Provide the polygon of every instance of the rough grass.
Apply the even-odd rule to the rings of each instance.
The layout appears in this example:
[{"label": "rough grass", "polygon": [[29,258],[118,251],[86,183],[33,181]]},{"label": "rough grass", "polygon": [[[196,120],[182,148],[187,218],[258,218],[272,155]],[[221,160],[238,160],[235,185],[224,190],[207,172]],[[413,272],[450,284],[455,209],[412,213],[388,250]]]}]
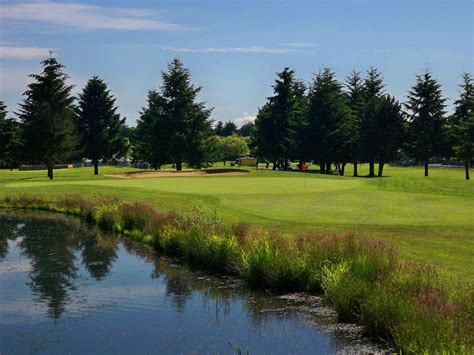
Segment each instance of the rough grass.
[{"label": "rough grass", "polygon": [[[89,198],[114,196],[131,203],[140,202],[148,203],[159,211],[179,210],[181,214],[192,213],[190,205],[215,210],[218,217],[229,223],[245,223],[278,230],[287,235],[294,235],[316,230],[321,232],[352,233],[358,236],[372,236],[389,241],[398,247],[403,257],[436,265],[444,273],[458,279],[474,280],[474,264],[465,261],[474,259],[474,184],[465,180],[463,169],[451,168],[430,168],[430,177],[425,178],[421,168],[399,168],[387,166],[385,170],[386,177],[378,178],[326,176],[310,173],[256,171],[240,176],[167,177],[147,179],[127,180],[105,176],[115,173],[123,173],[140,170],[127,168],[100,167],[101,176],[93,176],[92,168],[85,168],[55,171],[55,181],[47,181],[45,171],[18,171],[0,170],[0,197],[7,195],[31,193],[53,200],[69,193],[76,193]],[[360,166],[360,175],[367,173],[367,166]],[[349,166],[346,171],[349,176],[352,172]]]},{"label": "rough grass", "polygon": [[211,211],[196,211],[192,214],[181,216],[175,214],[158,212],[148,205],[141,203],[128,203],[118,199],[103,199],[89,200],[72,195],[51,201],[32,195],[4,197],[0,202],[2,207],[50,210],[82,216],[106,230],[114,231],[147,244],[163,253],[181,257],[191,265],[217,272],[237,275],[247,280],[251,286],[284,291],[322,292],[335,307],[341,320],[362,323],[367,334],[387,341],[401,351],[417,353],[468,353],[474,349],[474,291],[470,285],[457,284],[453,290],[449,286],[433,267],[419,263],[403,261],[396,250],[385,242],[374,239],[356,237],[350,234],[336,235],[316,233],[290,237],[249,226],[225,224]]}]

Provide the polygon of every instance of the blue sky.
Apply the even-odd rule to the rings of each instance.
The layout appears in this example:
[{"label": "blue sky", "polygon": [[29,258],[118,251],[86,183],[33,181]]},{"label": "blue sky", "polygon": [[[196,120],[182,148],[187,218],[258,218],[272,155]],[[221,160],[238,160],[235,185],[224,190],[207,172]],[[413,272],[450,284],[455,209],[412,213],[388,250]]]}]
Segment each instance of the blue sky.
[{"label": "blue sky", "polygon": [[364,72],[373,65],[383,72],[388,92],[403,101],[417,74],[429,67],[443,86],[445,96],[452,100],[456,98],[462,72],[473,69],[473,28],[474,18],[472,1],[345,0],[341,1],[179,1],[137,1],[0,1],[0,99],[6,102],[10,110],[16,110],[28,81],[27,75],[41,71],[39,62],[53,49],[79,92],[91,75],[98,75],[105,80],[116,97],[120,112],[127,117],[127,122],[133,125],[146,101],[146,91],[160,86],[160,72],[172,58],[179,57],[191,71],[194,83],[203,87],[200,98],[215,108],[212,117],[216,120],[234,120],[238,123],[253,119],[258,109],[272,92],[271,86],[277,72],[287,65],[295,70],[299,78],[309,81],[313,73],[329,65],[341,80],[354,69]]}]

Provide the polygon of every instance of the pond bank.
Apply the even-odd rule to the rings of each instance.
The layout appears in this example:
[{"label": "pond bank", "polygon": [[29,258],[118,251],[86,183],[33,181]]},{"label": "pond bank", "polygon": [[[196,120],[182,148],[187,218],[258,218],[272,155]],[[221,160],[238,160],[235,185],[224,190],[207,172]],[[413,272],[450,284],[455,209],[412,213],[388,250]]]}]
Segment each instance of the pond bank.
[{"label": "pond bank", "polygon": [[363,336],[361,327],[337,322],[336,314],[321,297],[298,293],[280,295],[250,290],[240,278],[225,276],[213,276],[198,270],[193,271],[183,266],[176,260],[162,257],[140,243],[92,228],[76,218],[44,212],[13,211],[6,214],[0,212],[0,310],[0,353],[151,353],[159,351],[163,353],[231,353],[239,348],[245,353],[247,347],[251,353],[271,352],[276,353],[327,353],[381,353],[386,351]]},{"label": "pond bank", "polygon": [[460,285],[456,292],[452,292],[433,268],[420,264],[401,261],[396,251],[385,243],[376,240],[323,234],[307,235],[290,239],[245,225],[224,225],[211,213],[203,213],[185,217],[172,214],[161,214],[144,204],[129,204],[116,200],[102,200],[86,201],[77,196],[68,196],[61,200],[48,201],[30,196],[4,198],[4,207],[33,208],[63,212],[81,216],[107,230],[112,230],[149,245],[165,254],[181,257],[191,265],[216,272],[236,275],[248,281],[254,287],[284,291],[302,291],[323,293],[336,309],[340,321],[358,322],[363,325],[365,334],[391,342],[397,349],[418,352],[422,351],[437,352],[445,351],[466,352],[473,347],[474,319],[474,291],[466,286]]}]

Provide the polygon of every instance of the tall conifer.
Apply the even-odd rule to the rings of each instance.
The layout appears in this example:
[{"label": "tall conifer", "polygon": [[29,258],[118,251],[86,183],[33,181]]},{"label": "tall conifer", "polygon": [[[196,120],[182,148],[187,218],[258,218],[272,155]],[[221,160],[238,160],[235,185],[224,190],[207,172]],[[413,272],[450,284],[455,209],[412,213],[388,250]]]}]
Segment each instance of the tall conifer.
[{"label": "tall conifer", "polygon": [[113,158],[124,154],[126,149],[126,142],[122,135],[125,123],[125,118],[121,118],[116,111],[115,100],[108,89],[106,83],[98,77],[94,75],[87,83],[83,90],[79,95],[79,102],[76,116],[76,120],[81,146],[83,156],[92,160],[94,167],[94,174],[98,176],[98,167],[99,161]]},{"label": "tall conifer", "polygon": [[70,156],[77,143],[74,126],[74,98],[71,94],[72,86],[65,83],[68,77],[63,71],[63,67],[52,54],[42,62],[43,68],[43,73],[30,75],[34,80],[24,94],[26,97],[20,107],[18,115],[22,123],[22,136],[24,143],[24,157],[27,162],[46,164],[49,178],[53,180],[53,169],[55,164],[66,161]]}]

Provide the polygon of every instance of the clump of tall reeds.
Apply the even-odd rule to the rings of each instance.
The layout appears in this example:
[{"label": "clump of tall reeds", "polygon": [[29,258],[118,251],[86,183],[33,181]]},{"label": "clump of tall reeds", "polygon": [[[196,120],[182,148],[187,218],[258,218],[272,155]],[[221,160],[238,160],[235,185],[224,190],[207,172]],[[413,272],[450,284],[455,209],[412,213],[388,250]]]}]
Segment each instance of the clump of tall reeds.
[{"label": "clump of tall reeds", "polygon": [[341,321],[357,322],[364,325],[365,332],[369,335],[389,342],[398,349],[406,352],[467,353],[474,349],[474,291],[471,286],[459,285],[455,292],[447,286],[447,282],[431,267],[418,263],[402,261],[397,252],[387,243],[372,239],[356,237],[352,235],[308,234],[303,236],[287,237],[265,230],[242,224],[228,225],[221,222],[214,211],[195,210],[192,214],[180,216],[173,213],[163,214],[144,203],[128,203],[115,199],[98,198],[94,200],[86,200],[78,196],[70,195],[58,200],[49,200],[31,195],[5,197],[0,203],[4,207],[28,208],[68,213],[81,216],[104,229],[116,232],[147,244],[165,254],[181,257],[191,265],[217,272],[237,275],[247,280],[251,286],[287,292],[293,291],[322,292],[334,306]]}]

